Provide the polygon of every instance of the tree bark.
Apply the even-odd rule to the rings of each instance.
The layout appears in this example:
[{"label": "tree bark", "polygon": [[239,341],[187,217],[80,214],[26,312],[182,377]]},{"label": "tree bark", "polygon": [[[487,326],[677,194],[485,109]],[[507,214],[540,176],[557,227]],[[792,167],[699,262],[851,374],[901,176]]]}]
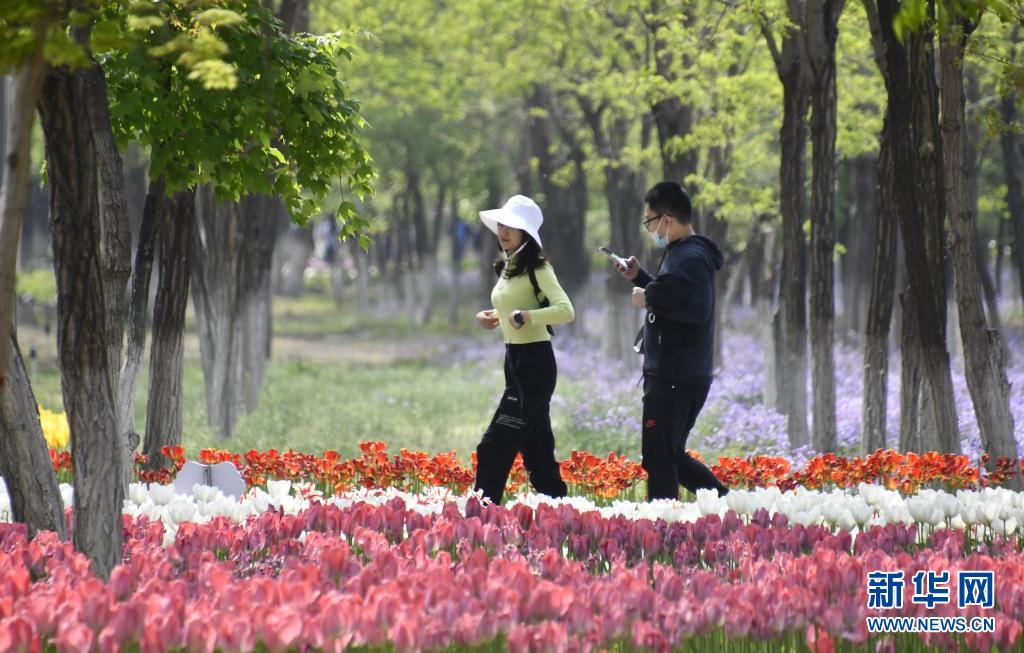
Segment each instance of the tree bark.
[{"label": "tree bark", "polygon": [[[807,426],[807,369],[806,248],[802,222],[806,213],[805,176],[805,148],[807,136],[807,113],[809,101],[804,74],[800,63],[790,63],[780,74],[784,90],[784,108],[781,141],[780,178],[780,203],[783,227],[783,249],[780,298],[784,341],[782,368],[778,379],[783,412],[787,415],[790,444],[795,448],[810,444]],[[797,53],[790,53],[789,58],[797,57]],[[792,50],[799,47],[795,44],[788,47]]]},{"label": "tree bark", "polygon": [[[105,75],[99,64],[93,63],[84,73],[85,108],[91,126],[96,155],[101,240],[99,253],[101,260],[106,311],[106,342],[109,370],[112,375],[111,383],[118,400],[126,315],[127,288],[132,271],[131,245],[132,240],[129,222],[123,161],[114,138],[109,111],[109,102]],[[138,444],[132,432],[131,423],[118,411],[118,432],[121,436],[122,448],[122,485],[125,493],[132,478],[135,450]]]},{"label": "tree bark", "polygon": [[196,190],[195,230],[193,242],[192,290],[205,384],[208,424],[224,438],[230,437],[242,412],[241,335],[241,321],[237,311],[239,252],[243,243],[241,229],[241,204],[231,203],[218,206],[208,186]]},{"label": "tree bark", "polygon": [[121,512],[123,497],[124,434],[119,431],[114,380],[116,371],[110,367],[104,260],[101,252],[103,233],[97,190],[97,154],[87,114],[78,109],[86,103],[86,72],[63,69],[51,70],[46,77],[39,108],[44,130],[48,178],[51,188],[50,217],[58,298],[58,347],[62,386],[71,434],[72,461],[75,469],[74,538],[75,548],[90,558],[95,575],[105,579],[121,558]]},{"label": "tree bark", "polygon": [[955,405],[946,340],[946,317],[943,224],[944,218],[941,141],[937,132],[937,90],[934,77],[934,61],[930,47],[933,37],[925,30],[905,34],[902,42],[896,36],[891,25],[900,7],[895,0],[878,0],[879,27],[885,44],[886,81],[892,124],[907,127],[892,130],[892,150],[896,201],[905,251],[909,285],[908,292],[918,333],[915,341],[904,340],[905,345],[920,346],[926,387],[916,405],[926,405],[934,421],[935,429],[924,429],[924,447],[941,452],[959,452],[959,443]]},{"label": "tree bark", "polygon": [[160,265],[153,324],[153,336],[150,360],[150,373],[144,453],[148,458],[147,468],[155,469],[171,463],[161,452],[162,447],[180,445],[182,440],[184,326],[191,264],[191,247],[194,236],[195,191],[184,191],[176,194],[162,217],[159,227]]},{"label": "tree bark", "polygon": [[876,235],[870,298],[865,329],[863,375],[863,398],[861,420],[861,451],[864,456],[887,447],[887,420],[889,341],[896,281],[896,253],[898,221],[893,202],[893,177],[888,110],[882,131],[877,165],[878,201],[873,203],[878,209],[873,216],[864,216],[876,222]]},{"label": "tree bark", "polygon": [[[968,149],[962,64],[966,44],[975,25],[959,20],[961,29],[957,35],[946,35],[941,38],[940,60],[943,148],[946,200],[951,222],[951,240],[956,288],[956,301],[964,350],[966,378],[977,418],[983,445],[990,458],[987,465],[989,471],[995,471],[999,457],[1017,462],[1018,454],[1009,402],[1010,388],[1006,372],[1002,345],[998,331],[987,329],[976,257],[975,219],[970,199]],[[1012,489],[1019,489],[1021,485],[1019,475],[1008,481]],[[956,9],[947,1],[946,9],[955,17]]]},{"label": "tree bark", "polygon": [[873,283],[872,271],[876,244],[878,240],[879,207],[877,194],[879,162],[877,154],[859,156],[853,160],[851,167],[851,197],[847,219],[846,253],[843,257],[843,319],[842,336],[848,339],[855,334],[863,336],[866,331],[866,323]]},{"label": "tree bark", "polygon": [[428,220],[423,206],[424,214],[421,226],[425,231],[421,234],[417,228],[416,239],[421,242],[419,258],[420,258],[421,273],[416,277],[421,287],[419,294],[421,301],[417,316],[417,323],[425,326],[431,319],[435,308],[434,300],[437,283],[437,273],[438,269],[437,258],[443,222],[445,198],[448,190],[444,184],[438,184],[436,202],[432,221]]},{"label": "tree bark", "polygon": [[[583,168],[585,157],[582,145],[560,113],[556,100],[545,86],[535,85],[527,99],[528,115],[528,130],[532,152],[537,161],[538,183],[543,196],[542,205],[544,216],[545,248],[557,268],[559,281],[571,298],[584,290],[589,275],[589,257],[585,250],[587,194],[586,176]],[[571,166],[571,177],[567,186],[556,183],[556,175],[565,166]],[[558,134],[561,142],[559,147],[553,134]],[[576,328],[571,324],[565,327],[571,331]]]},{"label": "tree bark", "polygon": [[[988,325],[999,333],[1005,362],[1008,367],[1013,364],[1006,342],[997,300],[997,286],[990,268],[991,257],[989,251],[987,234],[982,231],[980,223],[975,218],[975,224],[977,231],[975,241],[975,256],[987,311]],[[981,162],[987,153],[987,144],[982,133],[982,125],[976,120],[968,124],[966,145],[968,168],[968,200],[973,215],[978,216],[979,188],[979,175]],[[966,102],[973,103],[982,99],[977,74],[969,74],[966,81]],[[995,236],[998,245],[999,234],[1006,220],[1000,220]]]},{"label": "tree bark", "polygon": [[256,409],[264,381],[266,365],[271,353],[271,266],[282,208],[279,200],[262,196],[248,196],[238,203],[219,204],[215,202],[209,189],[198,189],[196,193],[195,229],[193,241],[192,292],[196,313],[207,398],[208,422],[223,438],[231,437],[241,415]]},{"label": "tree bark", "polygon": [[[6,127],[3,169],[3,184],[0,193],[0,332],[11,328],[15,299],[15,279],[21,232],[29,192],[32,128],[47,66],[40,46],[37,52],[24,63],[13,80],[13,100]],[[0,339],[0,375],[7,374],[11,353],[7,339]],[[0,393],[4,392],[5,376],[0,376]]]},{"label": "tree bark", "polygon": [[1017,133],[1009,127],[1017,123],[1018,117],[1016,106],[1017,93],[1010,93],[1000,101],[1000,115],[1005,128],[1001,130],[1000,143],[1002,153],[1004,176],[1007,189],[1006,195],[1010,221],[1013,233],[1013,245],[1012,252],[1015,265],[1017,270],[1022,301],[1024,301],[1024,189],[1022,189],[1022,172]]},{"label": "tree bark", "polygon": [[452,245],[452,254],[450,259],[453,277],[453,287],[452,298],[449,313],[449,325],[454,326],[458,323],[461,310],[462,288],[462,263],[469,238],[469,230],[460,220],[458,211],[459,205],[457,194],[454,190],[450,195],[450,227],[449,231]]},{"label": "tree bark", "polygon": [[[641,172],[631,169],[620,160],[629,130],[629,122],[624,118],[611,119],[611,125],[606,125],[605,107],[593,107],[587,98],[579,97],[579,102],[601,157],[606,161],[604,168],[604,193],[609,209],[611,239],[610,248],[624,256],[640,251],[640,231],[637,224],[642,205]],[[612,274],[605,281],[605,327],[602,333],[602,347],[606,356],[618,360],[629,360],[634,354],[632,344],[640,319],[630,300],[630,286]]]},{"label": "tree bark", "polygon": [[148,317],[148,304],[157,228],[163,222],[166,210],[164,181],[162,177],[150,182],[146,197],[136,250],[128,305],[127,340],[119,384],[118,400],[119,422],[130,432],[134,432],[136,386],[144,350]]},{"label": "tree bark", "polygon": [[0,475],[4,479],[10,499],[14,521],[25,523],[28,527],[30,539],[41,530],[55,531],[63,541],[66,537],[65,513],[57,479],[50,460],[40,423],[37,405],[13,329],[9,337],[12,353],[7,372],[7,387],[0,395]]},{"label": "tree bark", "polygon": [[805,29],[811,85],[811,123],[813,183],[812,187],[810,333],[812,358],[813,416],[813,444],[815,452],[834,452],[837,447],[836,403],[834,348],[835,313],[834,298],[835,205],[836,165],[835,159],[837,98],[835,49],[838,36],[838,20],[846,0],[824,0],[806,3]]},{"label": "tree bark", "polygon": [[[687,149],[683,148],[683,139],[691,133],[694,124],[695,112],[692,105],[684,103],[678,95],[669,92],[665,97],[651,103],[651,114],[656,128],[662,165],[663,179],[686,185],[688,176],[697,173],[698,153],[694,148]],[[693,66],[692,56],[675,51],[661,35],[665,34],[668,26],[659,18],[665,9],[658,1],[651,5],[651,21],[648,28],[653,39],[653,61],[657,74],[669,84],[677,82],[676,69],[688,69]],[[710,30],[698,24],[698,12],[683,4],[681,20],[681,27],[689,32],[699,33],[702,40]]]}]

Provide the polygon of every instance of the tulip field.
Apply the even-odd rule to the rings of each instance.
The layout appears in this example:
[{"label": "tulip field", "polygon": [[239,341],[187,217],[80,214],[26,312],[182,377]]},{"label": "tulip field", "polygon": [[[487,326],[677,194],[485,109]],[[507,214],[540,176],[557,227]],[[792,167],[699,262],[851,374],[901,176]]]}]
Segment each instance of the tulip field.
[{"label": "tulip field", "polygon": [[[999,487],[1002,477],[981,472],[961,456],[918,455],[881,451],[865,459],[819,456],[797,470],[780,458],[721,459],[713,469],[733,488],[725,498],[704,490],[692,501],[641,502],[644,472],[627,458],[574,452],[562,469],[573,494],[561,501],[529,493],[519,463],[508,485],[515,498],[501,506],[488,505],[470,491],[474,474],[452,454],[388,453],[383,443],[370,442],[356,459],[273,451],[238,454],[204,449],[201,461],[234,460],[250,487],[240,500],[198,484],[186,495],[166,484],[184,461],[182,449],[164,451],[175,463],[170,473],[138,474],[124,503],[124,561],[105,583],[92,575],[86,559],[48,532],[29,541],[22,524],[0,523],[0,651],[523,651],[816,651],[1019,650],[1024,616],[1024,495]],[[914,601],[914,585],[905,583],[901,609],[868,609],[869,571],[993,572],[994,606],[958,608],[956,584],[951,584],[949,603],[928,607]],[[868,617],[990,617],[991,631],[925,634],[869,633]],[[73,473],[64,454],[51,454],[63,481]],[[0,518],[10,518],[5,491],[0,497]],[[61,484],[66,507],[73,502],[73,488]]]}]

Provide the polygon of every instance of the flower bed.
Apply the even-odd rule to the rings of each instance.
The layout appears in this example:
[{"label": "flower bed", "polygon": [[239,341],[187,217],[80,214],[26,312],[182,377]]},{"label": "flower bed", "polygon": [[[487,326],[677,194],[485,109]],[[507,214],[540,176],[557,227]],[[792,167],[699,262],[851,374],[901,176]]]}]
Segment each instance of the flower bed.
[{"label": "flower bed", "polygon": [[[378,493],[376,504],[350,497],[347,505],[314,504],[291,515],[272,509],[238,524],[219,516],[201,524],[184,522],[166,547],[163,523],[143,517],[125,519],[125,561],[105,584],[89,574],[87,561],[49,533],[27,542],[21,525],[0,525],[0,650],[37,650],[42,644],[60,651],[117,650],[138,646],[141,651],[343,650],[347,647],[393,647],[398,651],[455,650],[587,651],[611,648],[666,650],[832,650],[838,645],[859,650],[916,650],[957,643],[975,650],[1010,649],[1020,641],[1024,602],[1024,558],[1018,544],[997,536],[987,554],[969,553],[959,531],[940,530],[919,545],[914,528],[891,524],[862,534],[851,552],[849,534],[817,526],[789,525],[784,517],[704,516],[691,523],[609,516],[533,499],[538,505],[486,506],[472,497],[444,503],[427,498],[413,504]],[[994,617],[993,633],[928,637],[870,635],[865,624],[868,616],[865,575],[869,570],[957,571],[981,568],[995,572],[996,609],[968,608],[957,615]],[[952,615],[952,608],[912,605],[908,588],[905,606],[891,615]]]},{"label": "flower bed", "polygon": [[[996,473],[986,474],[963,455],[930,453],[920,454],[882,450],[863,458],[827,454],[816,456],[797,470],[785,458],[768,456],[722,457],[710,469],[730,488],[776,487],[785,490],[803,487],[810,489],[851,488],[863,483],[877,484],[909,494],[928,488],[949,490],[998,487],[1013,475],[1021,472],[1021,461],[1000,460]],[[230,460],[238,467],[248,485],[264,485],[269,479],[310,482],[327,494],[347,491],[355,487],[414,489],[430,486],[445,486],[460,494],[472,487],[476,464],[475,454],[471,456],[470,467],[464,466],[453,452],[432,455],[403,449],[390,457],[384,442],[360,442],[361,456],[343,460],[337,452],[327,451],[321,456],[291,451],[250,451],[244,454],[212,449],[201,450],[198,460],[208,464]],[[646,474],[639,464],[612,452],[603,458],[587,452],[574,451],[561,464],[562,475],[573,494],[604,499],[642,499]],[[137,467],[136,478],[142,481],[168,483],[186,459],[183,447],[165,447],[164,452],[173,465],[171,469],[148,472]],[[527,475],[520,456],[516,457],[506,491],[513,494],[528,487]],[[66,476],[70,475],[70,457],[55,461],[55,468]],[[137,456],[140,466],[146,458]],[[689,452],[700,460],[699,453]]]},{"label": "flower bed", "polygon": [[[202,451],[201,462],[233,461],[250,487],[239,501],[203,485],[184,495],[165,484],[185,461],[182,448],[166,449],[174,467],[157,473],[138,472],[124,503],[124,561],[106,583],[93,577],[85,559],[47,532],[28,542],[23,525],[0,523],[0,651],[156,651],[423,650],[596,651],[601,650],[816,651],[1008,650],[1020,646],[1024,613],[1024,494],[997,487],[1016,466],[1004,463],[1002,475],[984,475],[964,457],[880,452],[863,459],[820,455],[796,470],[786,459],[771,457],[721,458],[713,470],[733,489],[726,498],[704,490],[692,501],[635,502],[643,493],[644,470],[627,458],[574,452],[561,466],[573,496],[558,500],[523,492],[527,477],[518,461],[509,482],[510,502],[504,507],[488,505],[470,492],[474,473],[452,454],[388,453],[383,443],[362,443],[360,457],[347,460],[335,453]],[[929,608],[917,602],[911,582],[901,588],[902,608],[868,609],[869,572],[959,572],[993,571],[994,607],[958,606],[955,585],[947,603]],[[991,633],[871,634],[866,623],[872,617],[992,617]],[[63,452],[52,453],[62,479],[73,472]],[[60,486],[66,507],[74,500],[71,485]],[[7,510],[0,492],[0,519]]]}]

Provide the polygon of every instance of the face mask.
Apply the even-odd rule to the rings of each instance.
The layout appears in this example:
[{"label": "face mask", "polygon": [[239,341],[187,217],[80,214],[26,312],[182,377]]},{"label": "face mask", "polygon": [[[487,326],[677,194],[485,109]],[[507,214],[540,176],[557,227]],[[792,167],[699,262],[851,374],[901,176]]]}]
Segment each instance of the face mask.
[{"label": "face mask", "polygon": [[665,218],[662,218],[657,227],[651,233],[652,240],[655,246],[659,248],[664,248],[668,246],[668,234],[663,235],[659,235],[658,232]]}]

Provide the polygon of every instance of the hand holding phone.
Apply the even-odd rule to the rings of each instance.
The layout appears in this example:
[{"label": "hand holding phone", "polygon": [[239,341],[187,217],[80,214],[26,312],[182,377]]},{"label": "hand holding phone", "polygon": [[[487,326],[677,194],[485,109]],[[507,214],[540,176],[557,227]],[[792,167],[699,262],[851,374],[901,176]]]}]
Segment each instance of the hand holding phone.
[{"label": "hand holding phone", "polygon": [[615,254],[609,249],[604,247],[597,248],[610,259],[616,266],[617,271],[627,280],[632,281],[637,277],[640,271],[639,263],[635,256],[625,259]]},{"label": "hand holding phone", "polygon": [[614,253],[607,247],[602,246],[597,249],[605,255],[617,265],[624,270],[629,268],[629,264],[626,260]]}]

